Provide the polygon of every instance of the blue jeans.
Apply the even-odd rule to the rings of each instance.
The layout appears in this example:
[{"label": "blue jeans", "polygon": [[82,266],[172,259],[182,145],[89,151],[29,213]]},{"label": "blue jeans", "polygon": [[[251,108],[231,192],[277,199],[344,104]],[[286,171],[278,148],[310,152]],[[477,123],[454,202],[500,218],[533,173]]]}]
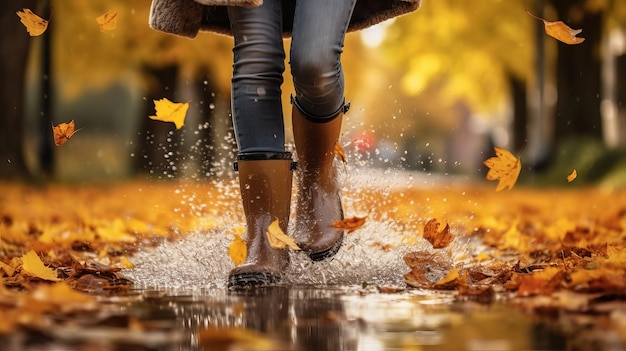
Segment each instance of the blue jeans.
[{"label": "blue jeans", "polygon": [[294,83],[296,100],[303,113],[314,118],[318,116],[322,120],[339,112],[344,103],[344,81],[341,59],[345,35],[356,0],[264,0],[264,4],[258,8],[228,7],[228,13],[234,38],[234,57],[232,87],[232,116],[239,153],[264,152],[285,152],[285,136],[281,96],[285,56],[282,33],[281,1],[296,1],[289,63]]}]

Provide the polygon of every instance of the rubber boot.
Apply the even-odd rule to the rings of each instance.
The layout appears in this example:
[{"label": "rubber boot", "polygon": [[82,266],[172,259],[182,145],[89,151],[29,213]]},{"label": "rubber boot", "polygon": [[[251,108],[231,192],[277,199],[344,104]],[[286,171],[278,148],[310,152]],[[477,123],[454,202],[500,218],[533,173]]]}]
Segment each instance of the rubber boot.
[{"label": "rubber boot", "polygon": [[345,107],[340,110],[337,114],[325,119],[321,122],[306,116],[299,108],[294,100],[293,106],[292,119],[294,139],[298,158],[298,175],[296,217],[295,231],[299,246],[303,251],[307,252],[311,260],[320,261],[335,255],[341,246],[344,234],[342,230],[332,226],[333,222],[338,221],[344,218],[340,194],[340,187],[337,180],[337,170],[334,164],[335,158],[335,145],[338,141]]},{"label": "rubber boot", "polygon": [[239,173],[239,179],[242,201],[247,227],[247,256],[244,263],[229,272],[228,287],[232,289],[267,286],[278,283],[283,271],[288,266],[289,258],[287,249],[275,249],[270,246],[267,236],[268,226],[277,219],[280,227],[286,234],[289,220],[292,183],[292,164],[291,153],[256,153],[239,155],[236,167]]}]

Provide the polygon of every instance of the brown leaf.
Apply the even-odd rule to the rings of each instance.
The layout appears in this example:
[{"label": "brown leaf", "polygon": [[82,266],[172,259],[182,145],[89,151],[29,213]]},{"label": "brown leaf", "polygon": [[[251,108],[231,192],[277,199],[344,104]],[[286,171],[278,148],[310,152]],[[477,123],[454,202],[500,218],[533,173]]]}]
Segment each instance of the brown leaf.
[{"label": "brown leaf", "polygon": [[454,237],[450,232],[450,228],[448,223],[440,233],[438,230],[440,223],[435,219],[430,219],[426,224],[424,228],[424,232],[423,237],[433,245],[433,248],[438,249],[447,247],[452,241]]},{"label": "brown leaf", "polygon": [[44,33],[48,27],[48,21],[40,17],[33,13],[30,9],[24,8],[23,11],[19,11],[15,13],[20,17],[21,23],[25,26],[30,36],[38,36]]},{"label": "brown leaf", "polygon": [[343,229],[350,233],[360,228],[365,224],[366,218],[367,217],[356,217],[346,218],[343,220],[339,220],[332,223],[332,226],[336,228]]}]

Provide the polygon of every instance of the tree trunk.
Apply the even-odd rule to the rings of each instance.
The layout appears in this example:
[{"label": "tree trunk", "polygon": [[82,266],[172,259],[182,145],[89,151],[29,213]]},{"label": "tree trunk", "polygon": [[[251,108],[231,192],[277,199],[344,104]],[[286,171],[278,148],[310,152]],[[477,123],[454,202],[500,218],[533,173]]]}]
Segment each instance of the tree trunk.
[{"label": "tree trunk", "polygon": [[[584,0],[552,0],[560,19],[575,30],[582,27],[583,31],[580,36],[586,38],[582,44],[570,45],[558,42],[557,73],[557,88],[558,100],[556,104],[554,134],[556,143],[568,138],[586,136],[601,138],[602,134],[600,104],[601,76],[601,63],[599,55],[602,31],[602,21],[603,17],[601,12],[583,12]],[[573,17],[569,15],[576,12],[581,16]]]},{"label": "tree trunk", "polygon": [[24,93],[26,65],[30,44],[33,39],[27,33],[26,29],[20,22],[16,12],[26,8],[36,8],[37,0],[24,0],[19,2],[13,1],[0,1],[0,49],[3,55],[0,65],[0,111],[0,178],[6,179],[23,177],[29,174],[25,163],[23,151],[23,121],[25,93]]},{"label": "tree trunk", "polygon": [[144,67],[143,72],[149,81],[150,86],[144,105],[144,112],[141,117],[140,128],[134,154],[135,164],[135,172],[151,174],[158,178],[170,179],[175,178],[179,171],[179,158],[182,130],[177,131],[173,123],[151,120],[148,116],[156,115],[153,101],[165,98],[176,103],[176,83],[179,70],[177,66],[168,66],[163,68]]},{"label": "tree trunk", "polygon": [[513,106],[513,150],[521,150],[524,145],[527,141],[528,135],[528,127],[527,84],[523,79],[509,74],[509,83],[511,90]]}]

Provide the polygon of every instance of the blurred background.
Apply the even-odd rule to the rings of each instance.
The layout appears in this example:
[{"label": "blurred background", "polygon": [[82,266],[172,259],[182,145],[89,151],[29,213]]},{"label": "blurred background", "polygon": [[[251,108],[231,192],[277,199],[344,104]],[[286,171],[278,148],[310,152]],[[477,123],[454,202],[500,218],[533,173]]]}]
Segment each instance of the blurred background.
[{"label": "blurred background", "polygon": [[[424,0],[420,11],[347,35],[343,59],[346,79],[346,97],[351,103],[341,141],[353,164],[365,167],[390,168],[482,178],[486,172],[482,162],[493,155],[493,145],[521,153],[523,168],[521,182],[533,185],[566,183],[565,176],[575,168],[578,172],[577,184],[601,183],[626,188],[626,0]],[[204,32],[192,40],[157,32],[148,28],[149,0],[12,0],[0,2],[2,73],[0,99],[0,179],[50,179],[66,181],[116,180],[146,175],[154,179],[201,179],[227,176],[236,153],[229,112],[232,38]],[[165,97],[177,102],[192,100],[184,128],[176,131],[173,124],[149,120],[154,113],[153,100]],[[529,15],[526,11],[551,21],[561,20],[574,29],[582,29],[583,44],[571,46],[546,36],[543,23]],[[44,35],[31,38],[15,13],[25,7],[51,22]],[[53,146],[51,125],[74,120],[79,131],[66,145]],[[116,30],[101,34],[95,18],[110,10],[118,12]],[[287,71],[283,88],[285,112],[293,89]]]}]

